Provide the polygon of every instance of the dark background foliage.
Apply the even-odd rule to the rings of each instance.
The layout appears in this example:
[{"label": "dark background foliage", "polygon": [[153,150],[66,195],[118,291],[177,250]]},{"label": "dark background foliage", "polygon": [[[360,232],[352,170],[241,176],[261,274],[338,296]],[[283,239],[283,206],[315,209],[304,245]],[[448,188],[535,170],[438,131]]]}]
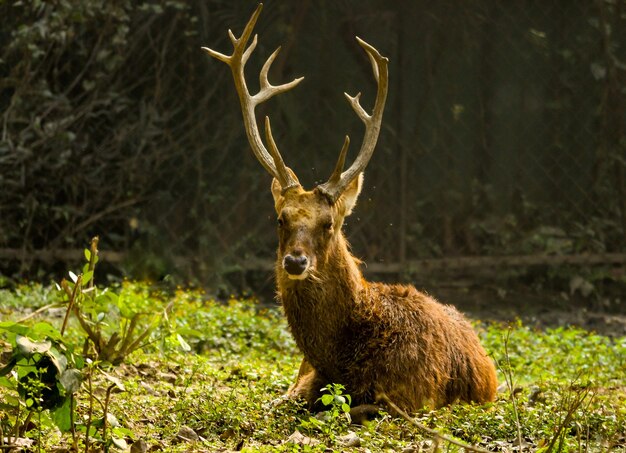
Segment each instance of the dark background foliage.
[{"label": "dark background foliage", "polygon": [[[363,92],[363,104],[371,107],[375,88],[367,59],[353,38],[358,34],[390,58],[390,91],[379,145],[367,169],[364,193],[346,228],[356,255],[384,271],[384,266],[427,258],[588,255],[623,252],[626,241],[626,148],[624,102],[626,94],[626,4],[623,0],[409,1],[267,1],[256,30],[261,38],[246,71],[251,87],[258,87],[258,72],[264,60],[280,44],[283,49],[269,76],[277,84],[304,74],[306,80],[293,92],[274,98],[257,115],[271,114],[275,135],[284,158],[307,187],[328,179],[346,131],[353,137],[352,158],[362,137],[362,126],[341,94]],[[0,250],[4,275],[38,277],[51,265],[40,261],[47,250],[62,261],[65,251],[82,249],[93,235],[101,235],[100,249],[125,253],[117,269],[136,277],[175,274],[212,285],[274,256],[274,216],[269,189],[270,178],[250,154],[228,68],[199,50],[204,45],[229,54],[228,27],[238,35],[257,4],[251,0],[0,1]]]}]

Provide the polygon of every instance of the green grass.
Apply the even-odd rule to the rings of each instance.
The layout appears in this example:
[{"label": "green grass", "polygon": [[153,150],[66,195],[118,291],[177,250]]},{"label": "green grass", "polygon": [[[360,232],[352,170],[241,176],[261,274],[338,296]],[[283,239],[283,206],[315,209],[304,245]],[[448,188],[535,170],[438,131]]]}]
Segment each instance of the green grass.
[{"label": "green grass", "polygon": [[[93,374],[91,399],[85,381],[78,393],[76,419],[84,422],[92,402],[95,427],[102,416],[106,390],[117,377],[125,390],[111,392],[109,435],[130,443],[143,440],[151,447],[165,451],[344,451],[345,435],[352,430],[361,442],[356,451],[417,451],[433,447],[434,439],[405,420],[384,414],[366,426],[350,426],[342,411],[331,411],[311,421],[312,416],[295,402],[271,403],[284,393],[295,377],[301,358],[278,308],[266,309],[249,300],[214,301],[200,291],[182,290],[167,294],[143,284],[126,283],[116,290],[124,300],[156,312],[170,305],[168,315],[146,340],[146,345],[126,358],[123,364]],[[475,324],[484,345],[498,363],[501,388],[497,402],[484,406],[462,404],[417,414],[417,421],[446,435],[489,450],[512,451],[521,435],[525,451],[617,451],[626,451],[626,338],[613,339],[569,327],[540,331],[521,325]],[[32,309],[62,300],[53,288],[26,285],[12,291],[0,291],[0,321],[20,320]],[[44,410],[32,418],[26,438],[41,439],[41,451],[72,443],[69,433],[60,433]],[[64,341],[79,351],[85,338],[75,320],[71,321]],[[44,312],[24,323],[30,325],[45,321],[60,329],[64,314]],[[15,412],[0,406],[0,420],[6,435],[15,423]],[[318,444],[307,447],[284,442],[297,430]],[[182,427],[191,428],[200,438],[192,444],[178,437]],[[119,323],[114,310],[108,315],[106,328],[114,332]],[[0,401],[17,397],[12,388],[0,386]],[[5,350],[9,350],[15,336],[0,330]],[[463,451],[442,441],[444,451]],[[513,396],[506,382],[512,381]]]}]

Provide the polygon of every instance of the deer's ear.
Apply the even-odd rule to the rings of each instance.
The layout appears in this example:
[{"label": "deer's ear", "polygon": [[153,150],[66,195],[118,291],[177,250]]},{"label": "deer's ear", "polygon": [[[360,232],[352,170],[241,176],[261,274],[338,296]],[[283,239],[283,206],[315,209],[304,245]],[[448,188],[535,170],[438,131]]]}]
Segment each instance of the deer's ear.
[{"label": "deer's ear", "polygon": [[273,178],[271,186],[271,190],[274,200],[275,208],[278,214],[279,210],[278,207],[282,200],[283,200],[282,189],[281,185],[280,184],[276,178]]},{"label": "deer's ear", "polygon": [[343,216],[347,216],[350,215],[353,209],[356,204],[357,199],[361,191],[364,177],[362,172],[358,177],[354,179],[346,189],[341,196],[338,201],[338,206],[339,206]]}]

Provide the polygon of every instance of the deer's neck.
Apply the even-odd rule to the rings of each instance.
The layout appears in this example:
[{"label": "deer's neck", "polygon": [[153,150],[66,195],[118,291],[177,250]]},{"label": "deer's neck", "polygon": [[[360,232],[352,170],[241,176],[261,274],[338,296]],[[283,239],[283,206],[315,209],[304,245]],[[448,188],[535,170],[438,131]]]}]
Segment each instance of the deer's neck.
[{"label": "deer's neck", "polygon": [[322,260],[318,259],[318,265],[314,274],[305,280],[290,280],[277,262],[277,281],[278,291],[290,328],[298,346],[312,363],[320,361],[325,357],[332,357],[333,349],[339,345],[333,345],[333,339],[339,339],[342,330],[346,328],[355,305],[360,302],[360,296],[364,283],[361,272],[358,267],[358,261],[350,254],[347,242],[341,232],[330,246],[327,257]]}]

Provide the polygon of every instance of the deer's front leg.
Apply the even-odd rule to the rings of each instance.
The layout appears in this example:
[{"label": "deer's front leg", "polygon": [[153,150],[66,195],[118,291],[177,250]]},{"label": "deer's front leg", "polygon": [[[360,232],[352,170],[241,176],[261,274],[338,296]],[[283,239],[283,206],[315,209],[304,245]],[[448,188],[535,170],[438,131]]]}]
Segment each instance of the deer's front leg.
[{"label": "deer's front leg", "polygon": [[321,397],[321,393],[320,389],[329,383],[304,357],[301,364],[295,383],[290,387],[285,396],[289,399],[302,399],[307,402],[307,405],[310,410],[314,408],[316,402]]}]

